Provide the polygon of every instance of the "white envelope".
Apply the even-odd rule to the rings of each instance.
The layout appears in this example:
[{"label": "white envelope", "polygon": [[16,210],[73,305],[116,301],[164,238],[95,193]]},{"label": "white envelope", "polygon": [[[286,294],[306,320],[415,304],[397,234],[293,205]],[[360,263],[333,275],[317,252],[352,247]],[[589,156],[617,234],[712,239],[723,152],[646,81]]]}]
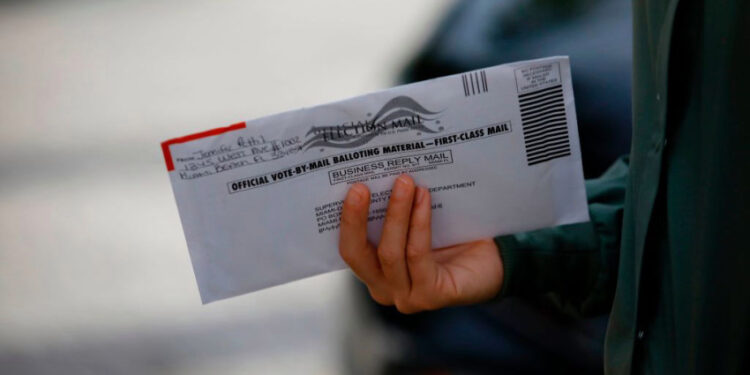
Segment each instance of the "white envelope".
[{"label": "white envelope", "polygon": [[377,244],[389,192],[396,175],[407,173],[433,193],[433,246],[441,247],[487,237],[588,220],[573,94],[568,57],[554,57],[502,65],[402,86],[333,103],[281,113],[163,142],[162,146],[202,300],[206,303],[346,267],[338,255],[338,224],[342,200],[352,182],[364,182],[372,191],[372,202],[368,237]]}]

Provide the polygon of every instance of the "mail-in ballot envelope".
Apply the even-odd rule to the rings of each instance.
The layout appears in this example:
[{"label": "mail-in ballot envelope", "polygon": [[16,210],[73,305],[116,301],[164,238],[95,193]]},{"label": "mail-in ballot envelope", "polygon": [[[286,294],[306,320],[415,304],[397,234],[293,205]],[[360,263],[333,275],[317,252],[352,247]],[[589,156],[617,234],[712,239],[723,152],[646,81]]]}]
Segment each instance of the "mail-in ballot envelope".
[{"label": "mail-in ballot envelope", "polygon": [[493,236],[589,220],[568,57],[554,57],[497,66],[398,87],[324,105],[281,113],[166,141],[162,147],[202,300],[206,303],[346,267],[337,252],[339,223],[342,200],[351,184],[359,181],[369,186],[372,195],[367,237],[377,245],[392,184],[399,174],[409,173],[418,185],[429,188],[433,197],[432,244],[436,248]]}]

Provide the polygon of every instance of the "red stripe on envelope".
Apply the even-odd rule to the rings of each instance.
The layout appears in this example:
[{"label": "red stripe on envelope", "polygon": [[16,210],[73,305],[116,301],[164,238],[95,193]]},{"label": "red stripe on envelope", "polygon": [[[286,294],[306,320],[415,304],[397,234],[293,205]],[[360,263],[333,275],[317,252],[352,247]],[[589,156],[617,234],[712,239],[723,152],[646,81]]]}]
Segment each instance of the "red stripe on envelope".
[{"label": "red stripe on envelope", "polygon": [[246,122],[239,122],[229,126],[217,128],[193,134],[168,140],[161,143],[163,153],[168,172],[174,170],[174,165],[169,146],[173,144],[184,143],[198,139],[217,135],[231,131],[246,128]]}]

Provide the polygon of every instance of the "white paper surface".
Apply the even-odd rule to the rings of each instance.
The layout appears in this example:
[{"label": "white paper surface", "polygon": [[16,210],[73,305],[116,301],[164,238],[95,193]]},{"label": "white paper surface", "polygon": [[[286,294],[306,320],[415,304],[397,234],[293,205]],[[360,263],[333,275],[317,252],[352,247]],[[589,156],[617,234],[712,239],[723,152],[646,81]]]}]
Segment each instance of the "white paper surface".
[{"label": "white paper surface", "polygon": [[397,175],[408,172],[419,185],[431,188],[433,205],[433,246],[440,247],[487,237],[588,220],[573,94],[567,57],[555,57],[492,67],[403,86],[329,104],[282,113],[164,142],[162,146],[202,300],[206,303],[345,267],[338,253],[338,218],[342,201],[350,184],[356,181],[367,183],[372,193],[371,220],[368,227],[370,240],[377,244],[390,188]]}]

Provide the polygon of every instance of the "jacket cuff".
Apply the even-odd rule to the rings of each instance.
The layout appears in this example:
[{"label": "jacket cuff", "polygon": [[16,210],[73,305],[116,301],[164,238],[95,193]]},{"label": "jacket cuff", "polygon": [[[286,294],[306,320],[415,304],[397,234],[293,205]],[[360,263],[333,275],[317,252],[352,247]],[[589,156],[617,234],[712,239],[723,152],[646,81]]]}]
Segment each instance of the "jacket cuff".
[{"label": "jacket cuff", "polygon": [[523,271],[519,270],[523,267],[522,258],[523,254],[520,244],[514,235],[507,235],[493,238],[498,247],[503,267],[503,283],[500,292],[497,297],[499,298],[511,295],[515,285],[516,279],[521,275],[523,275]]}]

